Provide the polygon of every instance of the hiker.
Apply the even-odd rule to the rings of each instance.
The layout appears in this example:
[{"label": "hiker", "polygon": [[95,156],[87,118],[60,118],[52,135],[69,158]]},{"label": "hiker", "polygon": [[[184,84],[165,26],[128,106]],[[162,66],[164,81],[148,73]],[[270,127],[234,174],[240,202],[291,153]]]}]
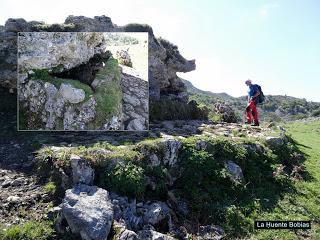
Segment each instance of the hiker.
[{"label": "hiker", "polygon": [[245,84],[249,87],[248,92],[248,103],[246,109],[246,119],[245,123],[247,124],[251,124],[252,122],[252,117],[253,115],[254,124],[253,122],[252,126],[259,126],[258,114],[256,106],[258,102],[257,99],[257,98],[260,94],[259,88],[258,85],[254,84],[251,83],[253,82],[249,79],[245,81]]}]

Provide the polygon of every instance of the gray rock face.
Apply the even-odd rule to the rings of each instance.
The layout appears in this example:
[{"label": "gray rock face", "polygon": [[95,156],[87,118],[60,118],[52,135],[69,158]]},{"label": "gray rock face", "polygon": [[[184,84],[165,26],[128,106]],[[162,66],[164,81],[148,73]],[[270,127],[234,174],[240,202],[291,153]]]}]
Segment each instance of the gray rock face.
[{"label": "gray rock face", "polygon": [[120,64],[130,67],[132,67],[132,63],[131,58],[128,52],[129,51],[123,50],[118,50],[117,52],[116,50],[116,54],[115,58],[120,62]]},{"label": "gray rock face", "polygon": [[113,237],[114,240],[139,240],[138,235],[133,231],[126,229],[126,227],[124,223],[115,221],[113,223],[113,229],[117,230],[116,231],[116,233]]},{"label": "gray rock face", "polygon": [[[169,95],[174,99],[186,101],[187,97],[185,86],[177,76],[176,72],[187,72],[195,69],[195,60],[188,61],[181,56],[176,46],[162,39],[157,39],[153,34],[151,27],[147,26],[145,30],[149,32],[149,70],[150,96],[152,100],[159,100],[161,94],[163,98]],[[0,32],[0,58],[4,61],[0,61],[0,85],[12,89],[16,89],[16,80],[17,58],[16,60],[17,49],[16,38],[17,32],[40,31],[55,31],[53,27],[46,30],[44,22],[27,22],[23,19],[8,19],[5,25],[4,32]],[[92,18],[81,16],[68,16],[63,24],[55,24],[58,30],[77,32],[102,32],[115,31],[119,32],[126,31],[136,31],[134,28],[129,26],[119,27],[113,24],[110,18],[105,16],[96,16]],[[96,52],[99,52],[103,46],[99,45],[95,45],[96,40],[93,38],[89,48],[85,47],[84,49],[70,45],[67,47],[61,46],[55,50],[60,52],[60,57],[64,55],[68,55],[67,59],[63,59],[63,67],[66,69],[75,66],[89,58]],[[23,68],[29,68],[36,65],[42,68],[56,67],[57,59],[43,61],[43,58],[37,58],[35,54],[30,61],[22,60]],[[40,53],[42,51],[46,52],[48,50],[40,40],[37,51]],[[23,43],[25,39],[32,40],[28,34],[25,34],[22,40],[22,47],[28,47]],[[73,58],[74,54],[82,56],[79,58]],[[39,38],[44,32],[38,33]],[[51,32],[53,39],[55,34]],[[69,29],[64,27],[69,25]],[[77,39],[73,39],[75,44]],[[52,45],[50,48],[55,49]],[[62,61],[61,57],[58,61]],[[67,34],[63,36],[68,36],[68,32]]]},{"label": "gray rock face", "polygon": [[151,230],[141,230],[143,231],[139,231],[138,234],[139,239],[148,240],[174,240],[174,238],[170,236],[164,234]]},{"label": "gray rock face", "polygon": [[106,47],[104,44],[105,42],[103,34],[99,33],[91,33],[87,32],[75,33],[71,33],[63,32],[65,33],[33,32],[26,32],[22,33],[19,33],[18,37],[19,69],[20,73],[34,69],[51,69],[56,68],[56,71],[60,72],[64,70],[72,68],[82,63],[86,62],[96,54],[102,53]]},{"label": "gray rock face", "polygon": [[123,93],[123,111],[124,117],[125,129],[130,130],[148,130],[149,114],[149,109],[148,82],[143,80],[133,71],[130,68],[122,66],[121,82]]},{"label": "gray rock face", "polygon": [[80,235],[82,239],[87,240],[106,240],[108,235],[109,234],[113,219],[113,214],[112,205],[110,201],[108,192],[105,190],[94,186],[80,185],[76,185],[75,187],[66,191],[65,197],[61,206],[61,211],[62,215],[66,220],[72,232]]},{"label": "gray rock face", "polygon": [[89,122],[90,122],[96,117],[96,100],[92,97],[85,101],[85,95],[84,90],[75,88],[68,84],[61,84],[60,88],[58,89],[51,83],[38,80],[30,80],[19,87],[19,107],[23,107],[29,111],[35,113],[39,121],[43,122],[43,129],[47,129],[51,130],[55,129],[74,130],[83,130],[87,128]]},{"label": "gray rock face", "polygon": [[63,84],[65,83],[61,84],[59,91],[60,96],[66,101],[70,103],[78,103],[82,102],[85,98],[85,93],[83,89],[78,89],[74,87],[73,88],[71,84]]},{"label": "gray rock face", "polygon": [[178,159],[178,152],[181,147],[182,147],[182,143],[179,141],[175,139],[166,139],[168,140],[164,140],[162,144],[163,144],[164,150],[164,155],[163,162],[168,165],[171,166],[175,165]]},{"label": "gray rock face", "polygon": [[103,15],[101,16],[96,16],[93,18],[94,19],[82,16],[75,16],[71,15],[66,18],[66,19],[64,23],[67,24],[74,24],[76,28],[77,31],[88,32],[106,32],[115,31],[115,27],[109,17]]},{"label": "gray rock face", "polygon": [[222,120],[222,121],[230,123],[235,123],[237,122],[237,118],[235,113],[233,109],[232,109],[230,105],[224,102],[217,102],[214,106],[215,112],[221,116]]},{"label": "gray rock face", "polygon": [[219,240],[223,238],[225,234],[224,230],[219,226],[209,225],[205,226],[200,226],[199,237],[198,239],[205,240]]},{"label": "gray rock face", "polygon": [[265,140],[268,146],[270,146],[272,148],[277,148],[282,146],[285,142],[285,140],[281,137],[279,137],[267,136]]},{"label": "gray rock face", "polygon": [[229,161],[225,163],[225,167],[228,172],[230,173],[231,177],[232,180],[236,182],[242,182],[244,181],[244,177],[242,171],[242,170],[237,164],[232,161]]},{"label": "gray rock face", "polygon": [[165,203],[161,202],[155,202],[148,205],[144,206],[145,210],[145,213],[143,217],[145,223],[147,224],[156,225],[160,223],[161,221],[165,220],[169,221],[168,220],[170,217],[169,211],[169,207]]},{"label": "gray rock face", "polygon": [[78,156],[74,155],[73,154],[70,158],[71,165],[72,171],[73,184],[81,184],[92,185],[94,180],[94,171],[89,164],[88,161],[82,159]]}]

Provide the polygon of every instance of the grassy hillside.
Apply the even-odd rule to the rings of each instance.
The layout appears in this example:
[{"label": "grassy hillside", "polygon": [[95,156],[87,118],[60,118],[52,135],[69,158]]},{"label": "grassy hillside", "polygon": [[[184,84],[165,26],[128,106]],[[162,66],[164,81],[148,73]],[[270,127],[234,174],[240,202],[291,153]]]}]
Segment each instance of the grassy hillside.
[{"label": "grassy hillside", "polygon": [[312,228],[309,234],[301,231],[296,232],[287,230],[257,230],[251,237],[251,239],[320,239],[320,159],[320,121],[316,121],[307,124],[303,123],[292,123],[284,126],[291,135],[298,145],[300,150],[306,155],[306,161],[304,162],[305,170],[309,175],[306,180],[296,180],[291,191],[291,192],[284,195],[278,202],[274,208],[267,211],[262,212],[258,219],[269,220],[312,220]]},{"label": "grassy hillside", "polygon": [[[282,121],[295,120],[315,116],[315,117],[320,116],[320,103],[316,102],[309,102],[304,99],[295,98],[295,97],[276,95],[266,95],[266,101],[262,105],[258,106],[258,110],[262,121],[274,121],[278,122]],[[185,84],[190,95],[190,100],[196,100],[198,103],[206,105],[211,110],[214,103],[218,101],[224,101],[230,104],[235,111],[239,120],[244,120],[244,113],[246,105],[246,96],[236,98],[229,95],[225,93],[213,93],[209,91],[205,91],[198,89],[192,85],[188,80],[182,80]]]}]

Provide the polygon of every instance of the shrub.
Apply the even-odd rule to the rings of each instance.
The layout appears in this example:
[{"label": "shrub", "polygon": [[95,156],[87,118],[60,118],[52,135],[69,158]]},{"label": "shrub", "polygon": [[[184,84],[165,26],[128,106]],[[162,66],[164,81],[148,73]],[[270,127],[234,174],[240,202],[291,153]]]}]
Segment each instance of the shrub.
[{"label": "shrub", "polygon": [[137,166],[130,162],[118,162],[114,168],[110,171],[106,171],[104,178],[105,179],[101,179],[101,183],[105,188],[118,193],[122,195],[125,195],[129,197],[136,197],[138,198],[142,196],[145,190],[146,186],[146,176],[144,175],[144,171],[142,167]]}]

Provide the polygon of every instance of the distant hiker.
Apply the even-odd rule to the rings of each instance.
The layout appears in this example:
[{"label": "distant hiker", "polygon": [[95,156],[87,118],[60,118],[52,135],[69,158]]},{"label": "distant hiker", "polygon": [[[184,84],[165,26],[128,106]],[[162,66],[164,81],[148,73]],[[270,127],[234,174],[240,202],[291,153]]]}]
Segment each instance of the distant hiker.
[{"label": "distant hiker", "polygon": [[249,87],[248,92],[248,103],[246,109],[246,124],[251,124],[252,122],[252,117],[253,115],[254,124],[253,122],[252,126],[259,126],[258,114],[256,106],[259,102],[259,98],[258,96],[260,95],[262,91],[260,90],[261,88],[260,86],[256,84],[252,84],[251,79],[250,81],[249,79],[245,81],[245,84]]}]

